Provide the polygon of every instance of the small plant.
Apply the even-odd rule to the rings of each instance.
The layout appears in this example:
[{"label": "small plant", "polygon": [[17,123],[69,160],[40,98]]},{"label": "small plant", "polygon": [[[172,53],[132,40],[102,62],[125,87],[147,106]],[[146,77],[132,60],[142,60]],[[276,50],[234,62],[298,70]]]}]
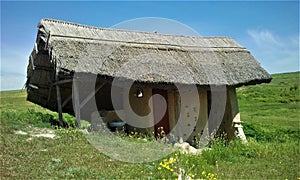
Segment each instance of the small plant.
[{"label": "small plant", "polygon": [[[159,173],[159,178],[169,178],[184,179],[190,179],[188,180],[195,179],[211,179],[209,180],[217,179],[217,175],[213,173],[206,173],[207,171],[202,169],[205,169],[206,164],[202,157],[201,156],[193,155],[180,154],[180,153],[176,151],[176,152],[172,154],[169,158],[166,158],[159,162],[158,167],[157,165],[157,170]],[[201,172],[203,173],[198,173]]]},{"label": "small plant", "polygon": [[202,177],[207,179],[210,180],[216,180],[217,179],[217,175],[213,173],[207,173],[206,171],[202,171],[201,176],[202,174]]}]

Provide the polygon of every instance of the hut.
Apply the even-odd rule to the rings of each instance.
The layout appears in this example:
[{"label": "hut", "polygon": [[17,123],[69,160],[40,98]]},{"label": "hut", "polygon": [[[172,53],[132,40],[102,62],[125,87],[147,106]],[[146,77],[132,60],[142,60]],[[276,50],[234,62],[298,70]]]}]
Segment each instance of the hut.
[{"label": "hut", "polygon": [[[262,83],[267,83],[271,82],[271,77],[260,65],[247,49],[243,47],[229,37],[201,37],[174,35],[167,35],[154,33],[93,27],[51,19],[43,19],[39,22],[36,42],[29,58],[26,87],[28,93],[27,100],[59,113],[60,120],[63,112],[75,115],[77,120],[77,126],[80,126],[80,118],[93,122],[97,116],[102,117],[107,124],[116,121],[126,122],[128,129],[135,127],[140,131],[147,133],[154,132],[157,137],[161,132],[168,134],[172,133],[176,136],[192,142],[205,132],[210,133],[214,131],[225,132],[229,140],[235,136],[235,132],[239,132],[243,135],[241,127],[236,92],[237,87]],[[142,117],[137,121],[138,116]]]}]

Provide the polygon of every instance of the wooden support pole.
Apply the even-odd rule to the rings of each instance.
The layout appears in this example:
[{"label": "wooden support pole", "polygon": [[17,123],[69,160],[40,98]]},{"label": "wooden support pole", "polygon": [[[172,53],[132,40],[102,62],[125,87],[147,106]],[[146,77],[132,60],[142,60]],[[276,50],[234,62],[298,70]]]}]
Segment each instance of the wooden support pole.
[{"label": "wooden support pole", "polygon": [[59,124],[62,128],[63,126],[63,117],[62,113],[61,98],[60,89],[59,85],[56,85],[57,99],[58,113],[59,120]]},{"label": "wooden support pole", "polygon": [[177,119],[175,119],[175,112],[176,114],[175,109],[176,107],[174,95],[174,90],[168,90],[168,107],[169,117],[170,129],[172,130],[175,126],[177,122]]},{"label": "wooden support pole", "polygon": [[81,124],[80,123],[81,116],[80,118],[81,115],[80,114],[80,107],[79,92],[77,83],[79,83],[75,80],[73,81],[72,94],[73,104],[75,116],[76,116],[76,127],[80,128]]},{"label": "wooden support pole", "polygon": [[240,119],[240,115],[239,111],[237,98],[236,91],[234,87],[229,87],[227,93],[227,98],[226,109],[224,117],[223,122],[224,129],[226,133],[228,139],[230,140],[236,137],[236,135],[240,138],[245,142],[247,141],[244,133],[242,127]]},{"label": "wooden support pole", "polygon": [[[62,128],[63,126],[63,120],[62,109],[61,98],[61,94],[59,85],[57,83],[56,87],[57,101],[58,112],[59,122],[59,124]],[[58,70],[55,77],[56,79],[57,82],[58,80]]]}]

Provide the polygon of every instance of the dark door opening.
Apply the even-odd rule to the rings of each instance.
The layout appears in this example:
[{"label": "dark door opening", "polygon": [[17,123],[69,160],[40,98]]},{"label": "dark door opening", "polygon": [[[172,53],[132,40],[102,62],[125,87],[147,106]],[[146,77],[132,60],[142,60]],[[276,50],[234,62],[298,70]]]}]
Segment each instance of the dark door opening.
[{"label": "dark door opening", "polygon": [[[152,90],[152,95],[158,94],[162,96],[154,96],[153,99],[153,107],[154,113],[153,111],[155,126],[154,124],[155,136],[157,138],[162,137],[163,132],[161,131],[164,131],[165,135],[168,135],[170,131],[168,111],[168,97],[167,90],[155,89]],[[165,113],[161,119],[159,116],[160,115],[164,113],[162,112],[165,109],[163,108],[162,108],[164,100],[167,102],[167,108]]]}]

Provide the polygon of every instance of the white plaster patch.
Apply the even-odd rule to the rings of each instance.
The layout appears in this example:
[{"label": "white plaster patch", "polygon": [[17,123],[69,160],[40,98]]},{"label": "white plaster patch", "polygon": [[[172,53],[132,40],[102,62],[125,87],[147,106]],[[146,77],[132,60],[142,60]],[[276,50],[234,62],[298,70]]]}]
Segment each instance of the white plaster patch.
[{"label": "white plaster patch", "polygon": [[53,138],[55,137],[55,134],[45,133],[43,134],[36,134],[32,136],[36,137],[40,137]]},{"label": "white plaster patch", "polygon": [[175,147],[179,148],[180,153],[185,154],[200,154],[202,153],[202,149],[197,149],[192,146],[188,143],[186,142],[182,142],[184,143],[175,143],[174,146]]},{"label": "white plaster patch", "polygon": [[29,133],[19,130],[18,131],[14,131],[15,134],[23,135],[27,135]]},{"label": "white plaster patch", "polygon": [[40,137],[51,138],[51,139],[55,138],[56,135],[55,134],[53,130],[45,128],[42,128],[30,127],[30,130],[27,132],[21,130],[15,131],[14,132],[15,134],[24,135],[28,135],[32,136],[30,138],[26,139],[26,141],[30,141],[33,140],[33,137]]}]

